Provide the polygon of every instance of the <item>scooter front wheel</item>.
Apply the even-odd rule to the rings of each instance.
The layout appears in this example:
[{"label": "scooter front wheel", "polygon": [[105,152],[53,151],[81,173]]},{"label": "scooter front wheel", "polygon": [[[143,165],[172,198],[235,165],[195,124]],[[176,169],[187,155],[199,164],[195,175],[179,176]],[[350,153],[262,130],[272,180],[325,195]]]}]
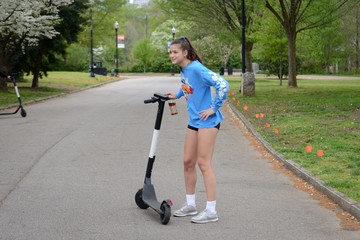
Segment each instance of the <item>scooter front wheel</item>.
[{"label": "scooter front wheel", "polygon": [[142,197],[143,189],[139,189],[135,196],[135,201],[138,207],[142,209],[147,209],[149,207],[142,199]]},{"label": "scooter front wheel", "polygon": [[21,110],[21,115],[22,117],[26,117],[27,113],[26,112],[22,107]]},{"label": "scooter front wheel", "polygon": [[160,215],[161,222],[164,226],[165,225],[169,222],[171,215],[171,208],[167,203],[163,202],[161,205],[161,208],[160,208],[162,212]]}]

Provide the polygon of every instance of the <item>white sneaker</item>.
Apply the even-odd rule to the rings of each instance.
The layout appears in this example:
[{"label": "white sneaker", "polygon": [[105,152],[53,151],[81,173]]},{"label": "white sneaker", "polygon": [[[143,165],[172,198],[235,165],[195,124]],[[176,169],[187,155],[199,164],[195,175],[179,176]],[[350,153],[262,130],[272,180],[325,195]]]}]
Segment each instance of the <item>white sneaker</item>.
[{"label": "white sneaker", "polygon": [[186,216],[195,215],[198,213],[196,209],[197,208],[191,205],[188,205],[186,202],[179,210],[175,211],[173,215],[177,217],[182,217]]},{"label": "white sneaker", "polygon": [[194,223],[203,223],[214,222],[218,221],[218,216],[216,212],[212,212],[206,209],[205,210],[195,217],[194,217],[190,220]]}]

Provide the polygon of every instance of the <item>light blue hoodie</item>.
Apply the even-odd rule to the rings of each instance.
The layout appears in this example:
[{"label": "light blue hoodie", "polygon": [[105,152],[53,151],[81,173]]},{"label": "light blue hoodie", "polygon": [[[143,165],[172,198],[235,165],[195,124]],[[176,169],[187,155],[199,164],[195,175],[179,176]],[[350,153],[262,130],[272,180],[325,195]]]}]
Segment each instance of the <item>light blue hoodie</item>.
[{"label": "light blue hoodie", "polygon": [[[212,128],[219,124],[224,118],[219,109],[223,105],[223,101],[226,100],[229,86],[228,82],[217,74],[208,69],[197,60],[182,68],[181,77],[182,86],[176,96],[178,98],[185,97],[187,102],[187,109],[189,116],[189,125],[196,128]],[[200,120],[200,111],[209,109],[211,106],[215,114],[209,116],[207,120]],[[215,99],[213,99],[211,92],[211,86],[215,87],[216,91]]]}]

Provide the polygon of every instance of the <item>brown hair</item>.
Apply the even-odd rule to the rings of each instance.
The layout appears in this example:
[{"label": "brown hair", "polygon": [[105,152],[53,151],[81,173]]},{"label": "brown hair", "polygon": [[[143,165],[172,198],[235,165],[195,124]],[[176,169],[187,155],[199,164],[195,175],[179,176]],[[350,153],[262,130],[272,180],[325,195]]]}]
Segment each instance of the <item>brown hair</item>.
[{"label": "brown hair", "polygon": [[203,63],[200,56],[198,54],[196,50],[191,44],[188,38],[186,37],[181,37],[178,39],[174,39],[176,40],[172,41],[171,45],[178,44],[180,45],[180,47],[183,51],[187,50],[188,52],[186,58],[192,61],[197,60],[201,63]]}]

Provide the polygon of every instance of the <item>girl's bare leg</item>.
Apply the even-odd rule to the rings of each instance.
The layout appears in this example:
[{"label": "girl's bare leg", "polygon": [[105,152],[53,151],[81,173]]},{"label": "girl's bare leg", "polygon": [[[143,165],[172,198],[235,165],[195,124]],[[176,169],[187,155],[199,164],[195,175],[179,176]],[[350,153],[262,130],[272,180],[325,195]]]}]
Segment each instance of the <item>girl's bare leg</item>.
[{"label": "girl's bare leg", "polygon": [[216,178],[214,172],[212,168],[211,162],[214,150],[216,137],[218,132],[218,128],[202,128],[204,129],[199,129],[198,133],[197,144],[197,156],[198,164],[203,175],[206,191],[208,201],[216,201]]},{"label": "girl's bare leg", "polygon": [[186,190],[186,194],[195,194],[195,189],[197,180],[196,167],[195,169],[197,158],[197,152],[198,132],[190,129],[187,129],[186,138],[185,136],[184,155],[184,173]]}]

